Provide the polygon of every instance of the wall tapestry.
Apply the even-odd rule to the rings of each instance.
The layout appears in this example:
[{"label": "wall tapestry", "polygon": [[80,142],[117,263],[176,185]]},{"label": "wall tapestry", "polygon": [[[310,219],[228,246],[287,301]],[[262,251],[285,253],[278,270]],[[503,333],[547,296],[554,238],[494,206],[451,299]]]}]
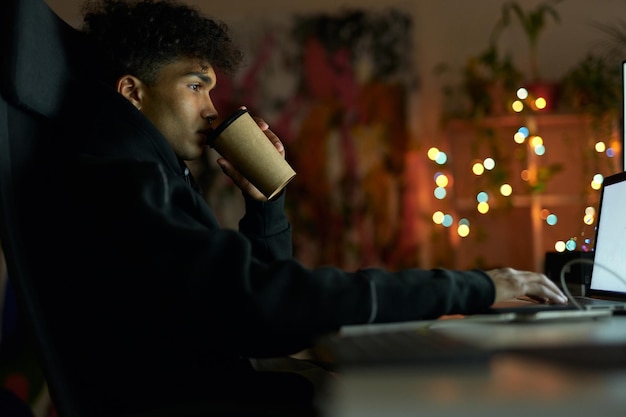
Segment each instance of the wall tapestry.
[{"label": "wall tapestry", "polygon": [[[411,62],[411,19],[407,14],[394,10],[371,12],[353,10],[334,14],[300,15],[231,25],[232,29],[246,28],[232,34],[247,54],[244,70],[230,78],[220,77],[213,99],[220,112],[225,114],[244,104],[252,113],[263,117],[286,145],[287,158],[298,174],[287,187],[288,213],[294,228],[294,251],[297,258],[310,267],[330,264],[348,268],[383,266],[391,268],[416,265],[415,239],[406,236],[403,220],[411,208],[405,204],[405,156],[410,146],[407,118],[407,103],[410,91],[415,85]],[[240,198],[238,192],[210,161],[216,156],[208,154],[204,169],[196,169],[206,192],[206,197],[224,225],[235,227],[240,214],[233,206]]]}]

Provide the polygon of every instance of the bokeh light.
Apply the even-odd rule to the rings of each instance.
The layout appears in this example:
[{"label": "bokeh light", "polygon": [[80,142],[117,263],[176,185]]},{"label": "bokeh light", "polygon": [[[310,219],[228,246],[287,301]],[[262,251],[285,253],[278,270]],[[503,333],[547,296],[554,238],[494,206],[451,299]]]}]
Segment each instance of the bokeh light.
[{"label": "bokeh light", "polygon": [[518,129],[518,132],[522,133],[526,139],[530,134],[530,132],[528,128],[524,126],[523,126]]},{"label": "bokeh light", "polygon": [[485,169],[484,170],[484,165],[480,162],[476,162],[472,167],[472,172],[476,175],[478,176],[483,174]]},{"label": "bokeh light", "polygon": [[601,153],[605,152],[606,148],[606,144],[604,142],[600,141],[595,144],[595,148],[596,152]]},{"label": "bokeh light", "polygon": [[500,188],[500,193],[504,196],[510,196],[512,193],[512,189],[511,185],[507,184],[503,184]]},{"label": "bokeh light", "polygon": [[444,219],[444,213],[440,211],[435,211],[437,212],[433,213],[432,219],[435,224],[442,224],[442,223]]},{"label": "bokeh light", "polygon": [[543,138],[540,136],[536,135],[531,138],[529,143],[531,147],[535,147],[540,146],[544,144]]},{"label": "bokeh light", "polygon": [[595,174],[590,184],[592,189],[597,190],[601,189],[604,178],[601,174]]},{"label": "bokeh light", "polygon": [[457,232],[460,237],[466,237],[469,235],[470,231],[469,225],[463,224],[459,224],[459,225],[457,228]]},{"label": "bokeh light", "polygon": [[443,219],[442,224],[445,227],[450,227],[453,223],[453,217],[449,214],[445,214]]},{"label": "bokeh light", "polygon": [[554,214],[549,214],[546,218],[546,223],[551,226],[552,226],[556,225],[558,221],[558,217]]},{"label": "bokeh light", "polygon": [[438,148],[434,147],[432,147],[428,150],[427,154],[429,159],[433,161],[435,161],[439,153],[440,152]]},{"label": "bokeh light", "polygon": [[565,243],[565,248],[569,251],[573,251],[576,249],[577,245],[576,239],[572,238]]},{"label": "bokeh light", "polygon": [[477,208],[478,212],[482,214],[486,214],[489,210],[490,208],[488,203],[486,202],[480,202],[479,204],[478,202]]},{"label": "bokeh light", "polygon": [[495,160],[492,158],[488,157],[483,162],[484,169],[491,170],[495,167]]},{"label": "bokeh light", "polygon": [[557,241],[554,246],[556,251],[559,252],[564,252],[566,248],[566,246],[565,242],[561,241]]},{"label": "bokeh light", "polygon": [[434,197],[440,200],[444,199],[446,197],[447,193],[446,189],[442,187],[437,187],[434,191]]},{"label": "bokeh light", "polygon": [[478,193],[476,198],[478,203],[484,203],[488,201],[489,197],[487,193],[483,191]]},{"label": "bokeh light", "polygon": [[521,112],[524,108],[524,105],[522,101],[518,100],[517,100],[513,102],[511,106],[513,111],[517,113]]},{"label": "bokeh light", "polygon": [[541,110],[542,109],[546,108],[547,104],[547,102],[544,97],[539,97],[535,100],[534,104],[536,108]]},{"label": "bokeh light", "polygon": [[521,144],[525,142],[527,136],[523,133],[519,131],[514,134],[514,141],[519,144]]},{"label": "bokeh light", "polygon": [[522,87],[523,88],[519,88],[516,93],[517,97],[521,100],[527,99],[529,94],[527,89]]},{"label": "bokeh light", "polygon": [[526,169],[524,169],[520,174],[521,179],[524,181],[529,181],[530,177],[530,171]]},{"label": "bokeh light", "polygon": [[449,180],[447,176],[446,175],[442,173],[438,173],[438,175],[436,175],[435,180],[436,185],[440,187],[445,187],[449,184]]},{"label": "bokeh light", "polygon": [[539,146],[535,146],[533,150],[536,155],[541,156],[545,154],[546,150],[544,145],[537,145]]},{"label": "bokeh light", "polygon": [[440,151],[437,155],[435,159],[435,162],[440,165],[444,165],[447,161],[447,154],[444,152]]},{"label": "bokeh light", "polygon": [[596,212],[595,208],[591,206],[587,206],[585,210],[585,213],[583,217],[583,222],[587,225],[591,225],[595,222],[595,218]]}]

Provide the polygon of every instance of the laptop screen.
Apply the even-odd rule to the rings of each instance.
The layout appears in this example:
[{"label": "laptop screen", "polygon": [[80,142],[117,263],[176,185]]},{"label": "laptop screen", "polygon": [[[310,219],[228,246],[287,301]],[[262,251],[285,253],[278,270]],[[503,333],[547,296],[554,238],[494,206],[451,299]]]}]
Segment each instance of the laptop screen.
[{"label": "laptop screen", "polygon": [[622,118],[621,122],[622,144],[622,148],[623,170],[626,171],[626,150],[625,152],[626,146],[626,61],[623,61],[622,66],[622,89],[623,87],[622,96]]},{"label": "laptop screen", "polygon": [[622,131],[622,167],[625,172],[626,170],[626,152],[623,150],[626,149],[626,60],[622,64],[622,121],[621,125]]},{"label": "laptop screen", "polygon": [[605,178],[601,196],[595,243],[594,263],[590,285],[590,289],[595,293],[613,294],[626,296],[626,171]]}]

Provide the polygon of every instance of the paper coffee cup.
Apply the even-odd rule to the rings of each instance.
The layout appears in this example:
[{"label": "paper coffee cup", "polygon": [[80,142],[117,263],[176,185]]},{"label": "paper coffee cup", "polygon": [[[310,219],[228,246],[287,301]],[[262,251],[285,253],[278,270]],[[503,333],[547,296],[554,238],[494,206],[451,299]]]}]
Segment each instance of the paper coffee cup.
[{"label": "paper coffee cup", "polygon": [[245,177],[269,199],[277,195],[294,177],[296,173],[270,141],[246,109],[239,109],[219,125],[214,131],[208,141],[209,145],[225,158]]}]

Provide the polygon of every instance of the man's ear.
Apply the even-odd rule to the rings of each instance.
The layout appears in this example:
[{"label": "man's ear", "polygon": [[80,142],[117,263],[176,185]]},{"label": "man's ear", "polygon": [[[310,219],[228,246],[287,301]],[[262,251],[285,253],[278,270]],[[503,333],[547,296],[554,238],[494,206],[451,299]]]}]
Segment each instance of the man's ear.
[{"label": "man's ear", "polygon": [[143,90],[144,86],[142,82],[136,77],[127,74],[119,78],[116,85],[116,89],[118,93],[119,93],[127,99],[139,110],[141,110],[141,106],[143,94]]}]

